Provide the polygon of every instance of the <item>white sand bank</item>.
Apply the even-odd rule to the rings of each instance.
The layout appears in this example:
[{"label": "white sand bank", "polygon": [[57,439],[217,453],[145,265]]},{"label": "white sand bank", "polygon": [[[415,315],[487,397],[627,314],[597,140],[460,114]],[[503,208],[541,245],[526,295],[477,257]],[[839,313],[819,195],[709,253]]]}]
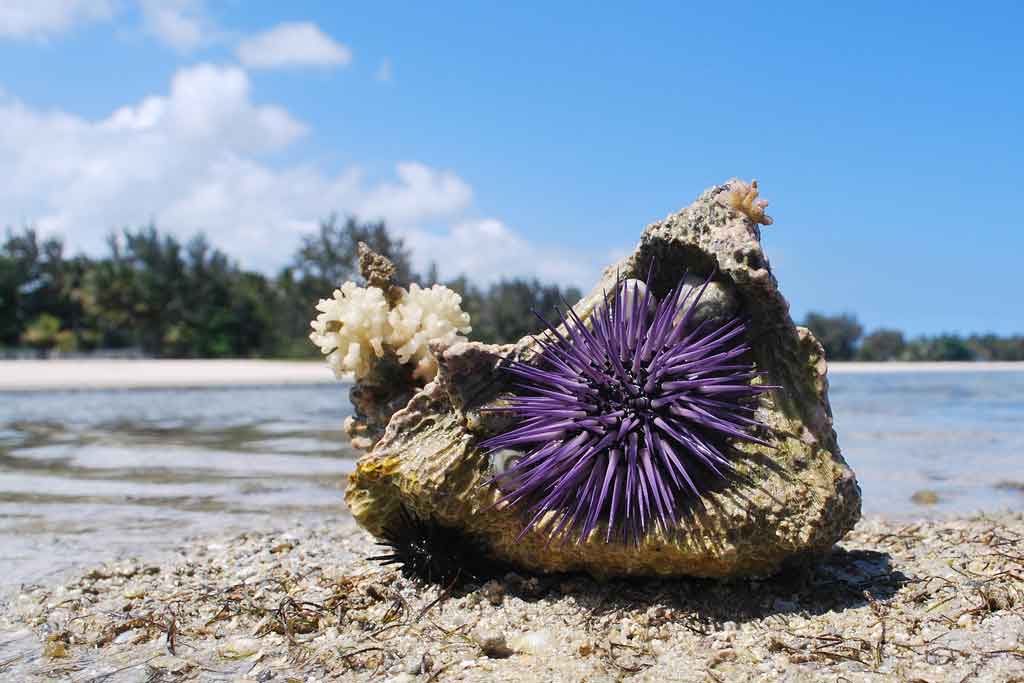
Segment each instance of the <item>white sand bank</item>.
[{"label": "white sand bank", "polygon": [[19,360],[15,361],[0,361],[0,391],[24,391],[86,389],[179,388],[190,387],[274,385],[332,383],[337,381],[326,363],[315,361],[207,360]]},{"label": "white sand bank", "polygon": [[[304,385],[331,383],[337,381],[325,363],[316,361],[206,360],[20,360],[16,361],[0,361],[0,391],[20,391],[205,387],[219,386]],[[1024,372],[1024,362],[909,363],[903,362],[873,363],[848,362],[829,364],[830,374],[867,373]]]},{"label": "white sand bank", "polygon": [[834,362],[829,364],[829,374],[888,373],[945,373],[968,372],[1024,372],[1024,362]]}]

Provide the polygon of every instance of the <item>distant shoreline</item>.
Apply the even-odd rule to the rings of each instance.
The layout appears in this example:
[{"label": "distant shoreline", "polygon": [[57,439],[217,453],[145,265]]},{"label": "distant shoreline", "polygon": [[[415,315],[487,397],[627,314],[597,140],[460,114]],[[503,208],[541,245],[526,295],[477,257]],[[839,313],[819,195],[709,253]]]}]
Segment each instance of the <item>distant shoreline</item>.
[{"label": "distant shoreline", "polygon": [[[123,360],[32,360],[0,361],[0,392],[118,389],[144,389],[302,385],[334,384],[338,381],[326,364],[320,361],[236,360],[171,360],[167,359]],[[829,374],[999,372],[1024,372],[1024,362],[838,362],[829,364]]]},{"label": "distant shoreline", "polygon": [[968,372],[1024,372],[1024,362],[995,361],[919,362],[892,361],[884,362],[866,362],[849,361],[828,363],[829,374],[905,373],[945,373]]},{"label": "distant shoreline", "polygon": [[34,360],[0,361],[0,392],[120,389],[188,388],[333,384],[338,381],[326,363],[319,361],[286,361],[241,359],[225,360],[189,360],[155,359],[137,360],[77,360]]}]

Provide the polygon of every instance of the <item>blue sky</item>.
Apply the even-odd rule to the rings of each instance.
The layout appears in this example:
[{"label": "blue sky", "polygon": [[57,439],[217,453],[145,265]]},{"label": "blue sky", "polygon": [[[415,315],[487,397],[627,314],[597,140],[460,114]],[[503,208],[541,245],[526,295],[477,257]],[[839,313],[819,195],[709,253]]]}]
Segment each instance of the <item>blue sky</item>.
[{"label": "blue sky", "polygon": [[773,269],[798,318],[809,310],[856,313],[868,329],[885,326],[921,333],[988,331],[1024,334],[1018,259],[1024,248],[1022,40],[1024,9],[1013,3],[859,3],[729,3],[614,5],[601,9],[590,3],[342,3],[173,0],[8,0],[0,10],[0,176],[0,224],[32,222],[83,249],[98,250],[107,230],[149,221],[184,235],[201,230],[248,266],[271,269],[285,261],[303,232],[332,210],[384,218],[412,244],[421,264],[436,258],[444,275],[466,272],[479,280],[525,274],[589,287],[601,266],[633,246],[642,227],[690,203],[702,189],[731,177],[758,178],[776,222],[762,231]]}]

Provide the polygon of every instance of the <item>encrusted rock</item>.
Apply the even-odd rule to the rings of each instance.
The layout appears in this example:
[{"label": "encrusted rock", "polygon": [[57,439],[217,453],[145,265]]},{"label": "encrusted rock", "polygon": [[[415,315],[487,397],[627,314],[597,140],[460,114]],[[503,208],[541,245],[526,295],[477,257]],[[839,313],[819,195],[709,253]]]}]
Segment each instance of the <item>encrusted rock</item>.
[{"label": "encrusted rock", "polygon": [[[760,243],[759,215],[730,194],[743,186],[734,181],[705,191],[692,206],[647,227],[633,253],[606,269],[600,283],[573,308],[585,320],[622,278],[646,279],[652,263],[658,264],[649,287],[660,298],[688,272],[691,286],[715,273],[697,316],[719,319],[739,314],[750,318],[749,339],[757,366],[779,390],[760,397],[756,418],[771,428],[772,445],[735,444],[732,459],[739,477],[707,495],[669,532],[653,528],[638,546],[606,540],[601,527],[583,543],[550,542],[543,530],[532,530],[519,539],[525,520],[520,509],[494,507],[499,493],[488,483],[496,466],[478,444],[508,427],[510,418],[481,409],[496,406],[511,389],[508,376],[497,368],[504,357],[530,362],[539,353],[533,338],[524,338],[514,345],[496,346],[470,342],[433,348],[440,367],[437,376],[391,417],[384,434],[352,473],[345,497],[358,523],[377,536],[401,521],[400,507],[476,538],[494,559],[534,572],[584,571],[598,577],[633,575],[683,575],[717,577],[770,574],[786,563],[827,551],[860,519],[860,491],[853,473],[842,458],[833,428],[823,349],[807,329],[795,327]],[[764,209],[753,198],[746,204]]]},{"label": "encrusted rock", "polygon": [[345,420],[344,429],[355,449],[368,450],[378,441],[392,416],[405,405],[420,387],[413,377],[412,368],[400,362],[391,350],[375,363],[369,373],[353,384],[349,394],[355,413]]}]

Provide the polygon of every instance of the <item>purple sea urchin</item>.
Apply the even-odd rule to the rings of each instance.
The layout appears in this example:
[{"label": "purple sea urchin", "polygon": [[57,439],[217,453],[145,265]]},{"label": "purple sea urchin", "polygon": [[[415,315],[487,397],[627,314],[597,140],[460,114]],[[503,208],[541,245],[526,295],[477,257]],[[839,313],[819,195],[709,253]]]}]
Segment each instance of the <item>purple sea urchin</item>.
[{"label": "purple sea urchin", "polygon": [[725,477],[733,469],[728,456],[730,439],[768,445],[752,432],[764,426],[755,419],[750,399],[775,388],[750,382],[761,374],[744,357],[749,351],[746,322],[740,318],[694,323],[697,305],[710,283],[711,277],[700,288],[688,288],[681,282],[658,304],[646,286],[621,284],[592,315],[588,326],[569,308],[566,315],[559,314],[562,330],[547,322],[546,338],[537,338],[542,353],[537,366],[512,361],[504,369],[516,377],[519,391],[501,410],[517,417],[515,427],[481,444],[492,452],[514,447],[525,452],[521,458],[492,478],[502,492],[498,505],[525,505],[528,519],[522,534],[539,525],[548,512],[555,513],[548,523],[550,539],[578,532],[577,542],[582,541],[602,522],[606,524],[606,543],[614,536],[638,544],[653,523],[668,531],[677,526],[686,504],[700,499],[708,491],[708,482]]}]

